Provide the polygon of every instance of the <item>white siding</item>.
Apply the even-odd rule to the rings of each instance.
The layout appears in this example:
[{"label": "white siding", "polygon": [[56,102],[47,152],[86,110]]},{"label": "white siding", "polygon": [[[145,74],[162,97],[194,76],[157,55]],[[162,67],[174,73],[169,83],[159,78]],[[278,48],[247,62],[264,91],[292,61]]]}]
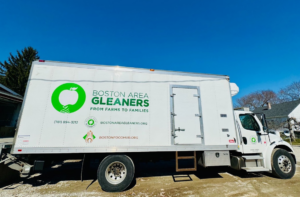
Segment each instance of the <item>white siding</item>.
[{"label": "white siding", "polygon": [[287,116],[292,117],[293,117],[297,119],[297,121],[300,121],[300,104]]}]

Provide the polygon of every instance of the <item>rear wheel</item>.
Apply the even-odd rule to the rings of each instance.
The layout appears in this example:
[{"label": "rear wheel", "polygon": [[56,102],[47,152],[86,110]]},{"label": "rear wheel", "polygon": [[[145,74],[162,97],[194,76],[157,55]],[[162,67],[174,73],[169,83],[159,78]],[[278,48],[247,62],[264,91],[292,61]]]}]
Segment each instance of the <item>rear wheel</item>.
[{"label": "rear wheel", "polygon": [[131,183],[134,177],[134,165],[132,161],[128,156],[124,155],[110,155],[103,159],[98,168],[97,177],[100,185],[104,191],[113,192],[119,192],[125,190]]},{"label": "rear wheel", "polygon": [[286,150],[280,149],[275,149],[273,154],[272,163],[273,161],[272,170],[273,175],[279,178],[284,179],[289,179],[293,177],[295,173],[295,163],[293,158]]}]

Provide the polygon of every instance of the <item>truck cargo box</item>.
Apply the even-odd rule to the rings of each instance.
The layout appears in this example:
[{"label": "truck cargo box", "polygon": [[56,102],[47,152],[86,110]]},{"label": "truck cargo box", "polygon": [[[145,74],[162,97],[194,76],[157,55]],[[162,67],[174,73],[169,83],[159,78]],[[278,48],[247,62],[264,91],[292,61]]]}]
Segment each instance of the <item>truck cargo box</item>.
[{"label": "truck cargo box", "polygon": [[35,61],[32,66],[18,125],[12,152],[20,154],[37,153],[76,153],[109,152],[140,152],[161,151],[237,150],[235,125],[232,105],[230,84],[228,76],[143,69],[116,66],[94,65],[45,61]]}]

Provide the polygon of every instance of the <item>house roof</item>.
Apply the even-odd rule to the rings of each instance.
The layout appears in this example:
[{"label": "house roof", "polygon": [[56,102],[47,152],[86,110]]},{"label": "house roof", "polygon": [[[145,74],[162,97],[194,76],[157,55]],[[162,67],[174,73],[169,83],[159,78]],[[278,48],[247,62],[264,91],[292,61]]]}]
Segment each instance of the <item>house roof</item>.
[{"label": "house roof", "polygon": [[288,117],[288,116],[300,103],[300,98],[299,100],[287,102],[282,103],[278,104],[274,104],[272,105],[270,110],[263,110],[267,107],[259,107],[252,111],[255,113],[264,113],[266,116],[266,118],[273,118]]},{"label": "house roof", "polygon": [[12,90],[1,84],[0,85],[0,100],[10,101],[15,102],[22,102],[23,100],[22,96],[18,94]]}]

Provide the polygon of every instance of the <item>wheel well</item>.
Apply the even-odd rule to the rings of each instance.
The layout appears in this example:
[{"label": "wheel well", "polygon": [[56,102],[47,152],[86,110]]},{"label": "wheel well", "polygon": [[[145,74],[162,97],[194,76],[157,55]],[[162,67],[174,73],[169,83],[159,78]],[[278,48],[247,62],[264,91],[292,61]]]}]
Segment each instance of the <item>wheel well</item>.
[{"label": "wheel well", "polygon": [[278,148],[280,148],[285,150],[289,152],[293,152],[292,151],[289,147],[283,145],[279,145],[277,146],[273,149]]},{"label": "wheel well", "polygon": [[[289,152],[294,152],[288,147],[283,145],[279,145],[277,146],[273,149],[278,148],[283,149]],[[296,162],[296,158],[294,154],[292,154],[290,155],[294,158],[295,164]]]}]

